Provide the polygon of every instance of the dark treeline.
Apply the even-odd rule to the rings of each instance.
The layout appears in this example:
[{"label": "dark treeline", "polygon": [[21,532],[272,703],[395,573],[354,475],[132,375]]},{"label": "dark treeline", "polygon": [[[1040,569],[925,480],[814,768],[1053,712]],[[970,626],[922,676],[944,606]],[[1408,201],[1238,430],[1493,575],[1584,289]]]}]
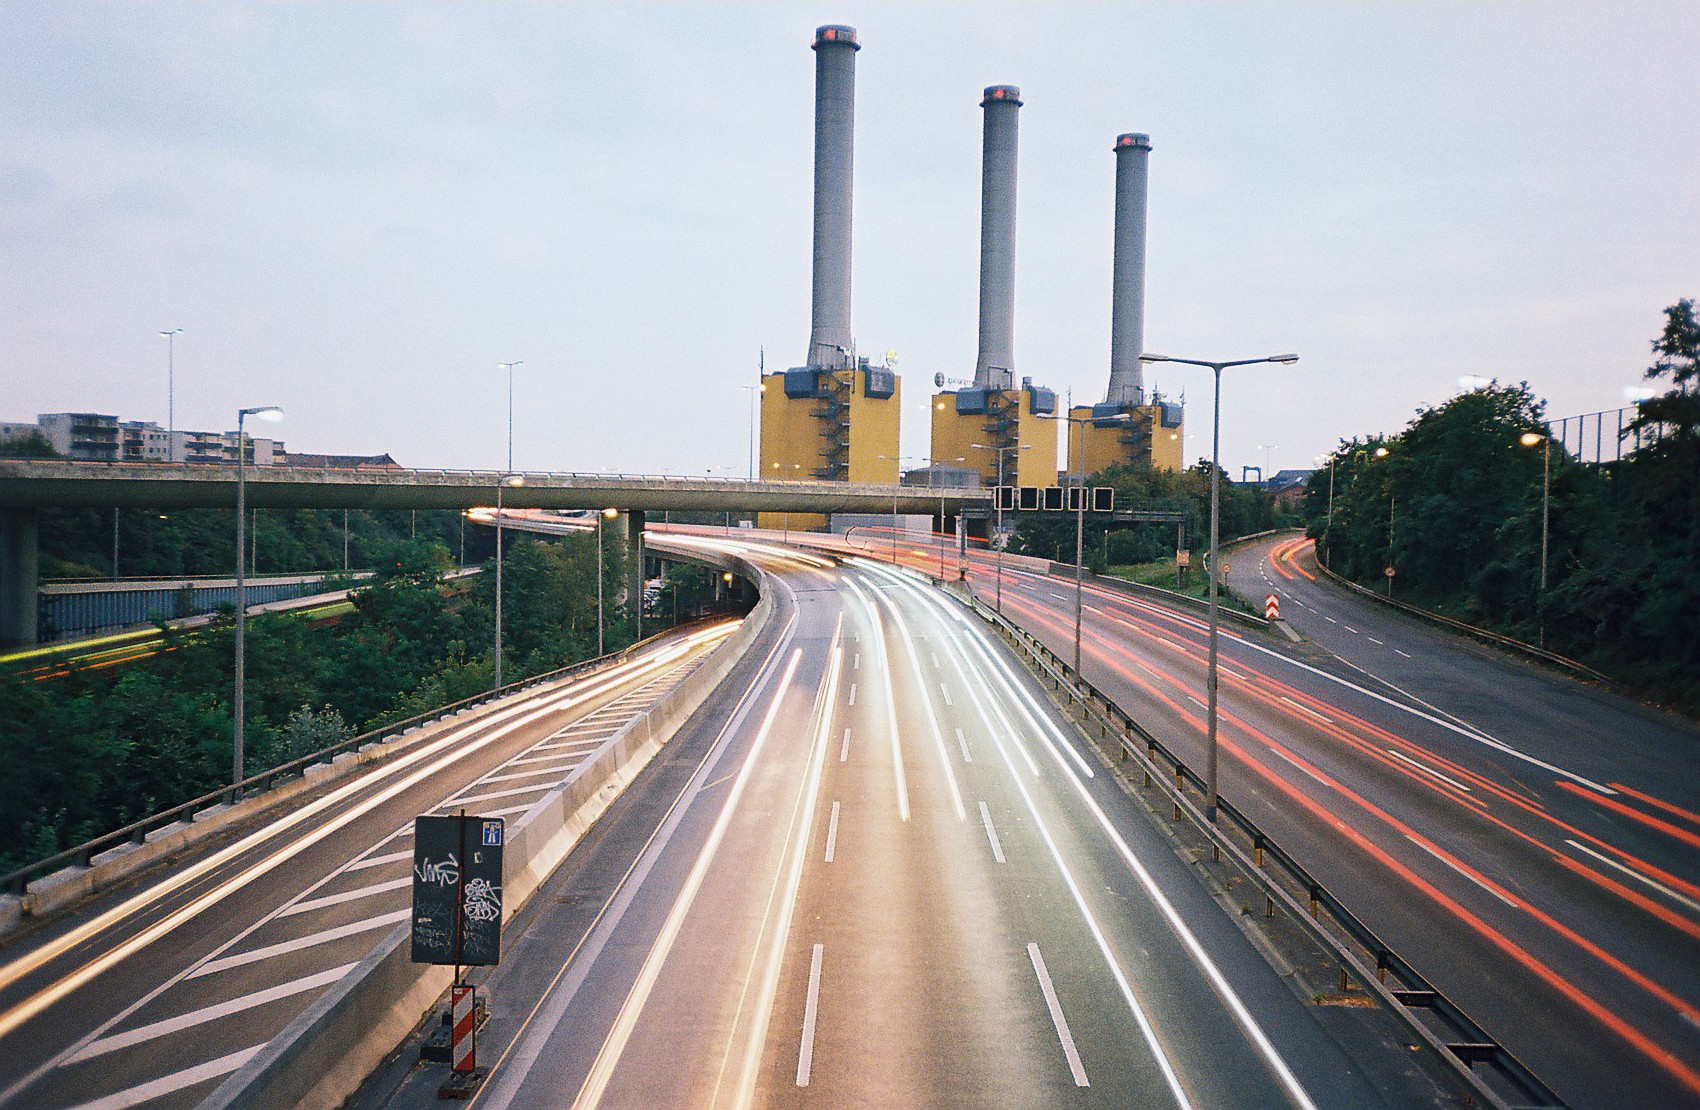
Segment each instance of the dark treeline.
[{"label": "dark treeline", "polygon": [[[1089,478],[1088,484],[1115,488],[1117,509],[1182,512],[1186,517],[1187,548],[1203,552],[1208,546],[1211,463],[1203,460],[1190,470],[1175,473],[1117,464]],[[1087,568],[1101,573],[1107,566],[1124,566],[1174,558],[1178,531],[1175,524],[1136,524],[1111,522],[1087,513],[1084,546]],[[1297,523],[1298,516],[1281,513],[1270,494],[1258,486],[1231,482],[1224,470],[1220,483],[1220,536],[1223,543],[1238,537]],[[1018,522],[1009,551],[1072,564],[1076,545],[1076,520],[1072,514],[1016,514]]]},{"label": "dark treeline", "polygon": [[[1625,438],[1643,443],[1614,464],[1579,463],[1550,441],[1543,404],[1526,386],[1489,385],[1423,411],[1395,437],[1344,442],[1332,457],[1332,506],[1329,467],[1313,474],[1305,503],[1309,531],[1331,570],[1384,591],[1390,565],[1392,596],[1548,647],[1689,711],[1700,709],[1700,452],[1700,327],[1689,299],[1666,310],[1666,328],[1653,345],[1657,360],[1646,375],[1670,388],[1642,405]],[[1545,591],[1540,590],[1544,454],[1551,446]]]},{"label": "dark treeline", "polygon": [[[0,785],[0,873],[217,788],[229,779],[232,767],[233,618],[227,613],[206,630],[168,633],[157,655],[111,669],[80,669],[46,682],[15,674],[0,675],[0,755],[9,770]],[[488,690],[493,683],[493,571],[450,582],[442,574],[453,562],[448,546],[422,538],[373,549],[369,559],[378,576],[354,598],[354,610],[330,625],[277,614],[251,617],[247,631],[247,772],[253,774],[363,731]],[[595,533],[539,539],[509,533],[504,572],[504,680],[512,681],[594,656],[597,651],[597,557]],[[603,553],[607,651],[632,642],[630,611],[613,604],[624,584],[624,544],[608,542]],[[672,567],[663,608],[687,618],[713,596],[713,575],[695,568]]]}]

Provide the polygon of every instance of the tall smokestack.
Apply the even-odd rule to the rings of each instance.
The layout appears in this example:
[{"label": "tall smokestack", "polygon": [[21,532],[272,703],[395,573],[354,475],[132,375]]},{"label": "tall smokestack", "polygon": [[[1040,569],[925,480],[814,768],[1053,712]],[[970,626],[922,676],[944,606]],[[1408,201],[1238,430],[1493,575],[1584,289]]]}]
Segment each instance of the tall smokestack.
[{"label": "tall smokestack", "polygon": [[836,369],[849,366],[851,340],[851,259],[855,58],[859,45],[855,28],[828,24],[818,28],[812,48],[816,53],[816,76],[812,320],[808,366]]},{"label": "tall smokestack", "polygon": [[976,388],[1007,389],[1013,386],[1014,264],[1018,136],[1018,111],[1022,104],[1018,87],[1001,84],[984,89],[981,260],[980,285],[979,345],[974,384]]},{"label": "tall smokestack", "polygon": [[1144,403],[1143,374],[1139,356],[1144,351],[1143,336],[1147,215],[1148,160],[1151,148],[1149,136],[1137,133],[1122,134],[1115,140],[1116,170],[1113,264],[1111,374],[1105,401],[1120,405],[1140,405]]}]

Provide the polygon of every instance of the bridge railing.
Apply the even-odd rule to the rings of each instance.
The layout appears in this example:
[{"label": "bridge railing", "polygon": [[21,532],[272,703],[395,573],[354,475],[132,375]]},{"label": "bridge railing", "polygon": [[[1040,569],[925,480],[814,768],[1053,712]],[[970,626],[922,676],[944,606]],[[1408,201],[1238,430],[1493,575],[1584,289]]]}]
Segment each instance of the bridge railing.
[{"label": "bridge railing", "polygon": [[[1206,781],[1174,752],[1043,643],[971,595],[965,601],[1017,651],[1088,734],[1117,745],[1123,760],[1138,763],[1143,789],[1159,789],[1172,805],[1174,822],[1187,821],[1208,843],[1214,864],[1227,857],[1235,870],[1264,893],[1264,916],[1273,918],[1280,909],[1338,961],[1342,993],[1355,982],[1431,1051],[1445,1069],[1460,1079],[1472,1097],[1494,1107],[1557,1108],[1565,1105],[1552,1090],[1398,954],[1246,813],[1218,796],[1219,821],[1211,822],[1194,799],[1206,794]],[[1477,1064],[1486,1065],[1495,1082],[1473,1068]]]},{"label": "bridge railing", "polygon": [[566,678],[618,662],[675,630],[669,628],[623,649],[525,679],[367,731],[144,818],[16,870],[0,878],[0,892],[23,897],[30,882],[71,867],[90,867],[96,855],[130,844],[143,844],[151,833],[194,818],[200,812],[216,805],[233,805],[247,797],[265,793],[286,780],[302,776],[309,767],[401,735],[416,727],[467,708],[479,706],[529,687]]}]

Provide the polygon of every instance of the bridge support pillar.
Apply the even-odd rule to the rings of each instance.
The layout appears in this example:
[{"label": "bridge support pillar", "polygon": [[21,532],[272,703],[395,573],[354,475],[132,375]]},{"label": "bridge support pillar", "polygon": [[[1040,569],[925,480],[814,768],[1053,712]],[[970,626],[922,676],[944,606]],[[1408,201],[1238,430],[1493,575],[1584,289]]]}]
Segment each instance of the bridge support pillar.
[{"label": "bridge support pillar", "polygon": [[642,639],[642,613],[645,581],[643,532],[645,524],[645,513],[641,510],[629,510],[625,515],[627,530],[627,595],[634,622],[634,631],[636,638]]},{"label": "bridge support pillar", "polygon": [[37,641],[37,619],[39,586],[38,511],[33,509],[0,509],[0,650],[32,647]]}]

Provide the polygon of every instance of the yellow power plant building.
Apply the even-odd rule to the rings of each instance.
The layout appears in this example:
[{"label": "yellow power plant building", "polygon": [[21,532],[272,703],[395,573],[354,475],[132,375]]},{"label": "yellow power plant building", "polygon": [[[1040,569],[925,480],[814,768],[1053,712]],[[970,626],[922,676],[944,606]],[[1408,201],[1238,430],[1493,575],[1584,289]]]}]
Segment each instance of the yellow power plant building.
[{"label": "yellow power plant building", "polygon": [[933,399],[931,426],[932,457],[935,464],[960,465],[979,472],[984,486],[997,485],[1001,457],[1003,485],[1054,486],[1058,480],[1056,393],[1024,381],[1020,389],[991,389],[969,388],[940,392]]},{"label": "yellow power plant building", "polygon": [[1171,471],[1182,470],[1185,434],[1183,406],[1154,395],[1150,405],[1125,405],[1106,403],[1074,407],[1070,412],[1067,453],[1063,464],[1068,473],[1098,474],[1115,464]]},{"label": "yellow power plant building", "polygon": [[[853,368],[802,367],[766,375],[761,384],[760,473],[763,481],[816,480],[897,484],[899,477],[901,382],[890,368],[869,366],[867,359],[858,359]],[[829,521],[823,514],[760,513],[757,522],[761,528],[824,529]]]}]

